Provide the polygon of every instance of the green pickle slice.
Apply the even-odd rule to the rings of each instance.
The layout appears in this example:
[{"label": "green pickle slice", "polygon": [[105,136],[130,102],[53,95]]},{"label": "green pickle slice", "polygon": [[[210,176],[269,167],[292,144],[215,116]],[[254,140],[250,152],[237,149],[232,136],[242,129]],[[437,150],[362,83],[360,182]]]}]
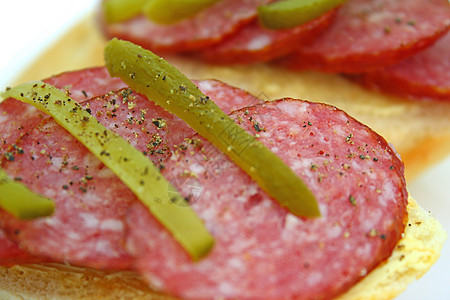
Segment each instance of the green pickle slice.
[{"label": "green pickle slice", "polygon": [[258,7],[259,20],[264,27],[271,29],[286,29],[295,27],[313,20],[328,11],[344,3],[347,0],[285,0],[272,3]]},{"label": "green pickle slice", "polygon": [[24,186],[24,185],[9,178],[5,171],[0,167],[0,207],[17,218],[23,220],[28,220],[52,215],[55,209],[54,202],[40,195],[34,193]]},{"label": "green pickle slice", "polygon": [[156,23],[161,24],[172,24],[182,20],[190,17],[194,15],[200,11],[214,4],[221,0],[148,0],[144,5],[142,9],[143,14],[149,19]]},{"label": "green pickle slice", "polygon": [[151,52],[129,42],[113,39],[107,43],[105,50],[105,60],[107,68],[112,76],[118,76],[134,90],[143,94],[156,103],[182,119],[200,134],[231,158],[235,163],[252,177],[265,191],[295,215],[311,217],[321,216],[315,197],[302,180],[277,156],[251,135],[239,126],[222,111],[214,102],[210,100],[185,76],[167,62]]},{"label": "green pickle slice", "polygon": [[143,5],[149,0],[107,0],[102,3],[103,7],[104,14],[106,22],[113,23],[125,21],[137,15],[141,12]]},{"label": "green pickle slice", "polygon": [[82,143],[98,158],[119,177],[148,208],[151,212],[165,227],[194,260],[198,260],[209,252],[213,246],[214,240],[207,230],[203,223],[190,207],[187,202],[163,176],[150,160],[121,137],[113,132],[107,129],[78,104],[67,96],[65,92],[42,82],[33,82],[20,85],[4,92],[2,96],[14,98],[30,104],[53,117],[59,124],[67,130]]}]

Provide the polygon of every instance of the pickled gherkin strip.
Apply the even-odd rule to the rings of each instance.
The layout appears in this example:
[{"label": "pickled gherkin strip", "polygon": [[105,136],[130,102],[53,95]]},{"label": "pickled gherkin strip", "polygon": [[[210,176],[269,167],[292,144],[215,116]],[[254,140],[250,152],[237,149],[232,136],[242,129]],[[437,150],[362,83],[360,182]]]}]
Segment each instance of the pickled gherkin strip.
[{"label": "pickled gherkin strip", "polygon": [[130,189],[148,208],[151,212],[189,254],[195,260],[205,256],[213,246],[214,240],[193,210],[189,207],[187,202],[163,176],[150,160],[121,137],[106,128],[78,104],[67,96],[65,92],[42,82],[32,82],[18,86],[7,91],[2,96],[11,97],[33,105],[51,116],[63,127],[67,130],[82,143],[126,184]]},{"label": "pickled gherkin strip", "polygon": [[172,24],[194,15],[200,11],[212,5],[221,0],[148,0],[145,4],[142,9],[143,14],[149,19],[156,23],[163,24]]},{"label": "pickled gherkin strip", "polygon": [[212,101],[206,96],[185,76],[167,62],[151,52],[129,42],[114,39],[109,41],[105,49],[105,59],[107,68],[112,76],[118,76],[129,85],[132,89],[145,95],[154,102],[182,119],[201,135],[231,158],[235,163],[252,177],[265,191],[295,215],[304,216],[319,216],[320,214],[317,202],[313,194],[301,179],[277,156],[255,138],[234,122]]},{"label": "pickled gherkin strip", "polygon": [[120,22],[125,21],[137,15],[141,12],[143,5],[149,0],[108,0],[103,2],[103,9],[106,22],[111,23]]},{"label": "pickled gherkin strip", "polygon": [[347,0],[283,0],[258,7],[258,13],[260,21],[264,27],[271,29],[283,29],[292,28],[308,22],[317,18],[328,11],[344,3]]},{"label": "pickled gherkin strip", "polygon": [[19,219],[26,220],[42,217],[50,216],[54,211],[55,207],[53,201],[50,200],[40,195],[34,193],[24,186],[24,185],[9,178],[5,171],[0,168],[0,207],[17,218]]}]

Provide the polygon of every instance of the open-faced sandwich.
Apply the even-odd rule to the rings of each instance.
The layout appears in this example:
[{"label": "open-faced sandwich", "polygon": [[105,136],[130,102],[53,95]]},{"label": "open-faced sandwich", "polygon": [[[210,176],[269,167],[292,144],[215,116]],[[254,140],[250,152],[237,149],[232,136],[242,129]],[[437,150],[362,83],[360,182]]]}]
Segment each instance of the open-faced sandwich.
[{"label": "open-faced sandwich", "polygon": [[412,1],[384,0],[312,0],[304,1],[236,0],[204,1],[148,0],[135,1],[103,0],[100,14],[101,28],[107,38],[116,37],[131,41],[164,56],[191,78],[215,78],[244,89],[254,94],[271,99],[287,96],[331,104],[348,112],[381,134],[396,146],[407,167],[407,178],[411,178],[449,154],[450,144],[450,47],[450,3],[446,0],[416,0]]},{"label": "open-faced sandwich", "polygon": [[410,281],[421,276],[438,258],[445,234],[437,221],[419,207],[407,192],[402,161],[385,139],[343,111],[329,105],[287,98],[265,102],[242,90],[214,80],[191,81],[161,58],[131,43],[114,39],[108,43],[105,52],[106,67],[64,73],[41,82],[33,82],[7,89],[0,105],[0,207],[0,296],[4,298],[165,299],[391,299],[400,293]]}]

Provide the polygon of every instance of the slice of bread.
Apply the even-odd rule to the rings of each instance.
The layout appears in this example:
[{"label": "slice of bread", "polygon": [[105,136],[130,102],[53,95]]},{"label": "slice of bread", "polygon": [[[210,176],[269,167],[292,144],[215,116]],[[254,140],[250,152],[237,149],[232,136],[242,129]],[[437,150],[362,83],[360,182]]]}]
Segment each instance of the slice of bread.
[{"label": "slice of bread", "polygon": [[[130,272],[106,272],[60,264],[46,264],[44,265],[21,265],[0,268],[0,299],[7,299],[159,299],[175,299],[169,296],[152,291],[136,273]],[[408,221],[403,238],[399,242],[391,256],[388,260],[382,263],[365,277],[360,282],[338,298],[342,300],[359,299],[392,299],[402,292],[408,284],[422,276],[434,263],[439,257],[446,235],[438,221],[417,205],[416,201],[410,197],[408,207]]]}]

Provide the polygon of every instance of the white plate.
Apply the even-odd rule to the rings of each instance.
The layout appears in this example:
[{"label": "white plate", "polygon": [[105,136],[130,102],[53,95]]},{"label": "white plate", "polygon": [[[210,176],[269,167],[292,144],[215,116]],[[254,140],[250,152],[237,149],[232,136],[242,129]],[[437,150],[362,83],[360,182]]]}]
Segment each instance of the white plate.
[{"label": "white plate", "polygon": [[[56,40],[67,30],[76,23],[78,19],[94,9],[96,1],[90,0],[65,1],[57,0],[16,0],[12,1],[4,0],[0,2],[0,10],[3,14],[0,18],[1,45],[0,50],[0,89],[3,89],[52,42]],[[450,156],[445,161],[429,170],[409,184],[409,190],[423,208],[432,212],[448,232],[450,232]],[[407,290],[397,299],[411,300],[420,299],[450,300],[450,246],[447,241],[440,259],[424,277],[410,285]]]}]

